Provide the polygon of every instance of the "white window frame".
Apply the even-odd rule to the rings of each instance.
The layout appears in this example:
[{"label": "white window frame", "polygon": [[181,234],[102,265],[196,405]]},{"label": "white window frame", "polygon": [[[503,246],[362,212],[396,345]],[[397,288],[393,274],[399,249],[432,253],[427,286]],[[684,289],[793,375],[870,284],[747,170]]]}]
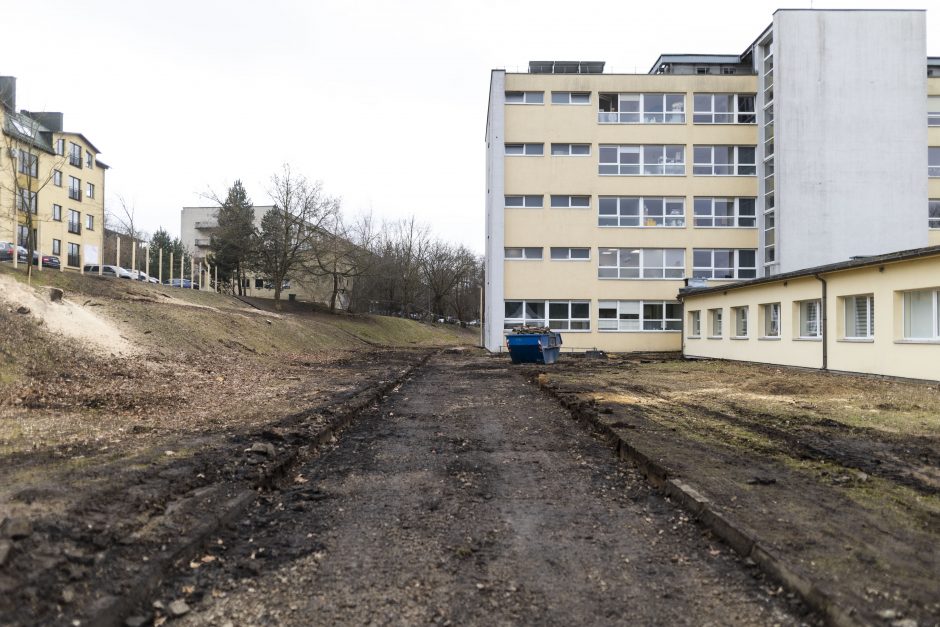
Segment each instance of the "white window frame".
[{"label": "white window frame", "polygon": [[551,105],[565,105],[582,106],[591,104],[591,92],[563,91],[553,91],[551,94]]},{"label": "white window frame", "polygon": [[[600,247],[598,251],[598,278],[602,280],[681,280],[685,275],[685,248],[614,248]],[[616,254],[617,266],[608,266],[602,265],[603,258],[612,253]],[[620,265],[632,255],[637,255],[638,265]],[[663,259],[663,265],[652,265],[653,258],[661,251]],[[674,262],[677,252],[681,254],[681,265],[670,265],[669,257],[672,256]],[[616,271],[617,276],[601,276]],[[647,276],[661,271],[662,276]],[[628,276],[634,273],[638,276]]]},{"label": "white window frame", "polygon": [[801,339],[818,339],[822,337],[822,304],[820,299],[812,299],[798,302],[799,310],[799,322],[798,337]]},{"label": "white window frame", "polygon": [[[843,302],[844,328],[844,339],[849,340],[863,340],[870,341],[874,339],[874,319],[873,294],[862,294],[858,295],[850,295],[842,297]],[[858,304],[859,299],[864,299],[865,305],[865,317],[863,334],[855,334],[858,309]],[[852,334],[849,333],[851,328]]]},{"label": "white window frame", "polygon": [[[598,226],[602,228],[685,228],[685,197],[639,196],[600,196],[598,200]],[[605,205],[610,205],[612,200],[616,205],[616,214],[601,214],[611,209]],[[636,204],[636,215],[622,212],[632,204]],[[662,213],[650,213],[658,201]]]},{"label": "white window frame", "polygon": [[554,157],[591,157],[591,143],[550,143],[550,155]]},{"label": "white window frame", "polygon": [[940,126],[940,95],[932,95],[927,97],[927,121],[928,127],[935,127]]},{"label": "white window frame", "polygon": [[[692,172],[694,176],[756,176],[757,172],[756,161],[756,146],[742,145],[693,145],[693,167]],[[731,149],[731,163],[715,163],[715,149]],[[741,160],[741,149],[748,149],[754,152],[754,160],[746,163]],[[708,149],[709,160],[698,160],[699,153]],[[719,168],[729,168],[729,171],[715,172]]]},{"label": "white window frame", "polygon": [[[590,332],[591,328],[590,311],[590,300],[584,299],[505,299],[504,304],[504,314],[506,314],[506,308],[512,303],[520,303],[523,318],[504,316],[504,333],[510,332],[515,327],[524,325],[543,326],[572,333]],[[557,306],[563,304],[568,304],[568,318],[551,318],[552,303]],[[586,308],[587,317],[571,317],[571,305],[579,305]],[[541,307],[543,316],[539,317],[530,314],[530,308]],[[569,328],[574,324],[583,328]],[[536,314],[533,308],[531,313]]]},{"label": "white window frame", "polygon": [[[685,145],[677,144],[600,144],[599,149],[598,173],[602,176],[685,176],[686,169],[685,154]],[[629,162],[621,163],[621,157],[628,154],[636,154],[636,163]],[[603,161],[605,153],[609,154],[612,149],[617,161]]]},{"label": "white window frame", "polygon": [[[550,247],[550,261],[563,261],[582,262],[591,260],[591,247]],[[587,254],[584,256],[573,256],[573,251],[583,251]]]},{"label": "white window frame", "polygon": [[[609,97],[616,96],[617,111],[598,111],[598,123],[605,124],[686,124],[686,94],[679,92],[605,92],[598,95],[598,102],[600,107],[601,96]],[[625,103],[636,103],[636,111],[623,111]],[[672,109],[677,104],[681,104],[681,109]]]},{"label": "white window frame", "polygon": [[708,310],[709,339],[719,339],[723,338],[723,308],[713,308]]},{"label": "white window frame", "polygon": [[[681,304],[676,301],[658,300],[600,300],[598,304],[598,332],[666,333],[682,332]],[[661,307],[661,317],[647,317],[646,307]],[[615,318],[601,318],[601,309],[606,310],[614,310]],[[674,311],[677,317],[667,317],[668,307],[677,307],[679,311]],[[629,315],[636,318],[624,318]]]},{"label": "white window frame", "polygon": [[928,177],[933,178],[940,177],[940,147],[929,146],[928,149]]},{"label": "white window frame", "polygon": [[[752,197],[693,197],[692,223],[695,228],[717,229],[732,228],[757,228],[756,203],[756,198]],[[731,203],[732,215],[728,216],[719,216],[715,214],[716,202]],[[741,201],[752,201],[753,215],[741,215]],[[707,201],[709,213],[699,213],[700,206],[704,206]],[[731,224],[716,224],[718,220],[726,221],[730,220]],[[741,224],[745,221],[751,221],[753,224]],[[703,224],[708,220],[712,224]]]},{"label": "white window frame", "polygon": [[551,194],[550,199],[549,208],[559,208],[564,209],[568,208],[577,209],[590,209],[591,203],[591,195],[561,195]]},{"label": "white window frame", "polygon": [[749,339],[749,306],[738,306],[731,308],[733,313],[734,323],[734,335],[732,335],[732,339]]},{"label": "white window frame", "polygon": [[[504,333],[511,332],[512,329],[518,326],[546,326],[547,301],[543,299],[506,299],[504,302]],[[520,303],[522,308],[522,317],[510,317],[506,310],[512,303]],[[530,306],[542,306],[542,316],[538,317],[534,315],[530,315]],[[531,313],[536,314],[533,310]]]},{"label": "white window frame", "polygon": [[940,199],[929,199],[928,204],[928,229],[940,229]]},{"label": "white window frame", "polygon": [[540,105],[544,104],[544,91],[528,91],[510,90],[505,92],[504,96],[506,105],[526,104],[524,105]]},{"label": "white window frame", "polygon": [[[540,157],[544,156],[544,143],[530,143],[508,142],[504,144],[505,156],[520,157]],[[518,147],[518,153],[516,151]]]},{"label": "white window frame", "polygon": [[504,247],[504,259],[508,261],[514,261],[531,260],[541,261],[543,258],[543,247]]},{"label": "white window frame", "polygon": [[[692,277],[699,278],[725,280],[756,278],[757,249],[728,249],[694,248],[692,253],[693,269]],[[727,269],[732,271],[732,276],[716,276],[715,253],[731,253],[733,267],[722,266],[717,270],[723,270]],[[754,256],[754,266],[741,266],[741,252],[751,252]],[[708,252],[710,260],[710,266],[696,265],[696,255]]]},{"label": "white window frame", "polygon": [[781,326],[781,302],[767,303],[761,305],[763,317],[762,339],[779,339],[782,337]]},{"label": "white window frame", "polygon": [[701,338],[701,310],[694,310],[689,312],[689,331],[688,338]]},{"label": "white window frame", "polygon": [[[902,306],[903,312],[902,337],[905,341],[918,342],[940,342],[940,288],[931,288],[920,290],[909,290],[902,293]],[[911,323],[911,310],[910,299],[913,294],[920,294],[925,293],[930,300],[931,311],[930,316],[931,330],[930,335],[926,336],[918,335],[919,336],[912,335],[910,331]]]},{"label": "white window frame", "polygon": [[[756,124],[756,94],[748,93],[693,93],[693,124]],[[714,105],[716,96],[723,97],[733,97],[733,111],[715,111]],[[750,97],[755,108],[749,111],[741,109],[741,99]],[[708,108],[698,108],[700,99],[708,98]],[[723,116],[720,120],[717,116]]]},{"label": "white window frame", "polygon": [[[504,208],[509,209],[518,209],[523,208],[528,209],[539,208],[543,208],[544,204],[544,195],[538,194],[517,194],[513,195],[504,195]],[[521,204],[514,204],[518,201]]]}]

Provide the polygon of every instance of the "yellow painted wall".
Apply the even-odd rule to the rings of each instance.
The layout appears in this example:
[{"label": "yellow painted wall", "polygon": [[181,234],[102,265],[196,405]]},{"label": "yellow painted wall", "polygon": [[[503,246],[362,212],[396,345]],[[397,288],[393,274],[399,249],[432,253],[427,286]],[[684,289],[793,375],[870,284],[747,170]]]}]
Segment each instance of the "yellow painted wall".
[{"label": "yellow painted wall", "polygon": [[[929,257],[841,271],[822,275],[828,284],[828,366],[831,370],[855,372],[940,381],[940,342],[903,341],[903,291],[940,288],[940,251]],[[795,340],[797,315],[793,305],[795,301],[821,297],[821,284],[811,276],[715,293],[686,296],[685,301],[686,321],[691,311],[702,311],[703,331],[701,338],[690,338],[688,324],[684,333],[685,355],[750,361],[819,368],[822,362],[822,342]],[[874,338],[870,341],[844,340],[844,296],[874,294]],[[760,340],[757,313],[760,303],[781,302],[782,337],[779,341]],[[730,307],[751,306],[751,332],[748,340],[730,339],[733,320]],[[707,309],[722,307],[725,313],[725,332],[722,339],[708,339]]]}]

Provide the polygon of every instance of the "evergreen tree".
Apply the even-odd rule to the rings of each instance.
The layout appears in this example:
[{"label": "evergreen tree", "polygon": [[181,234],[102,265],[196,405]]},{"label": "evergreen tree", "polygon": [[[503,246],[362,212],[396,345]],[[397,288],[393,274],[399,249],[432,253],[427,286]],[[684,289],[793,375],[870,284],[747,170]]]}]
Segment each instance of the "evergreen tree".
[{"label": "evergreen tree", "polygon": [[217,213],[218,226],[212,234],[210,244],[214,261],[218,269],[218,281],[224,284],[234,279],[237,285],[237,294],[243,294],[243,280],[246,267],[251,263],[256,246],[257,234],[254,224],[254,207],[240,180],[236,180],[228,192]]},{"label": "evergreen tree", "polygon": [[156,230],[150,240],[150,266],[146,271],[151,277],[160,277],[160,250],[163,250],[162,261],[162,276],[164,281],[169,279],[171,274],[170,263],[170,254],[173,253],[174,266],[173,270],[174,276],[178,278],[180,259],[184,251],[180,238],[172,238],[166,230],[161,227]]}]

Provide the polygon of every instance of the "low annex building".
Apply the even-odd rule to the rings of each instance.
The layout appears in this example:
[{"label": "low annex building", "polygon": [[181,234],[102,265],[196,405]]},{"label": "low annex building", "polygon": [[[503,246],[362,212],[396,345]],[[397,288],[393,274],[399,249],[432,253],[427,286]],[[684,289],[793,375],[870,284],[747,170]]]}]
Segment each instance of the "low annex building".
[{"label": "low annex building", "polygon": [[684,305],[683,356],[728,359],[848,372],[940,381],[940,245],[815,267],[729,285],[681,290],[679,297]]}]

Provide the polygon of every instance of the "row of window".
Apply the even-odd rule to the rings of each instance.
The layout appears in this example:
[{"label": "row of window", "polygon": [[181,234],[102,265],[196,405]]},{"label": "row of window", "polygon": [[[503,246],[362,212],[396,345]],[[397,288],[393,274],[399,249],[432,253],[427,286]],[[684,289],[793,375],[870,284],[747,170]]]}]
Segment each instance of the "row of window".
[{"label": "row of window", "polygon": [[[598,175],[639,175],[682,176],[686,174],[685,145],[617,145],[599,144]],[[692,174],[698,176],[756,176],[756,148],[752,146],[694,145]],[[591,144],[567,143],[551,143],[549,152],[553,156],[591,156]],[[506,156],[544,156],[544,143],[506,143],[504,147]]]},{"label": "row of window", "polygon": [[[902,295],[902,340],[940,341],[940,289],[906,291]],[[842,326],[840,337],[847,340],[873,340],[875,332],[874,297],[871,293],[839,297],[842,314]],[[796,322],[793,337],[797,339],[820,339],[822,335],[822,322],[821,301],[817,299],[793,303]],[[781,313],[781,302],[759,305],[758,335],[762,339],[781,339],[784,326]],[[735,339],[747,339],[751,336],[750,306],[730,307],[733,328],[731,337]],[[707,339],[721,339],[724,334],[724,309],[707,309]],[[702,337],[702,310],[693,310],[688,313],[689,339],[698,339]]]},{"label": "row of window", "polygon": [[[30,154],[25,151],[20,150],[18,160],[18,172],[33,177],[38,177],[38,156]],[[73,176],[69,176],[69,181],[68,194],[70,199],[81,201],[82,197],[81,180]],[[63,183],[63,174],[61,170],[54,169],[52,173],[52,183],[58,187],[62,187]],[[87,198],[95,198],[95,185],[91,183],[86,183],[86,194]],[[29,192],[29,193],[35,201],[36,192]],[[22,188],[21,192],[25,195],[28,191]]]},{"label": "row of window", "polygon": [[[598,92],[598,122],[603,123],[626,124],[686,124],[686,93],[610,93]],[[694,93],[692,123],[697,124],[756,124],[756,94],[716,93]],[[591,105],[591,91],[552,91],[550,103],[554,105]],[[545,103],[544,91],[506,91],[505,99],[506,104],[521,104],[540,105]],[[927,96],[927,126],[940,126],[940,96]],[[768,102],[772,100],[772,60],[764,79],[770,89]]]},{"label": "row of window", "polygon": [[[67,265],[73,267],[79,267],[79,244],[68,242],[67,247],[68,254],[67,259]],[[18,225],[17,232],[17,238],[19,246],[28,246],[28,236],[29,232],[26,225]],[[52,239],[52,247],[51,254],[57,256],[61,256],[62,252],[62,241],[59,239]],[[33,228],[33,242],[37,241],[37,230]]]},{"label": "row of window", "polygon": [[[597,309],[597,330],[603,332],[672,332],[681,331],[681,305],[674,301],[650,300],[600,300]],[[505,300],[504,330],[509,330],[521,326],[546,326],[557,331],[591,331],[591,300],[542,300]]]},{"label": "row of window", "polygon": [[[69,149],[68,158],[70,165],[81,168],[82,166],[82,154],[83,150],[81,146],[73,142],[70,142]],[[63,138],[56,139],[55,152],[58,156],[65,156],[66,142]],[[89,151],[85,151],[85,167],[94,169],[95,163],[94,155]]]},{"label": "row of window", "polygon": [[[598,279],[683,279],[686,275],[686,250],[682,248],[612,248],[598,247]],[[692,276],[696,278],[717,279],[747,279],[756,277],[756,249],[725,249],[695,248],[692,252],[693,269]],[[550,260],[555,261],[589,261],[591,253],[590,247],[550,247]],[[504,247],[504,257],[507,261],[528,260],[544,260],[543,247]]]}]

